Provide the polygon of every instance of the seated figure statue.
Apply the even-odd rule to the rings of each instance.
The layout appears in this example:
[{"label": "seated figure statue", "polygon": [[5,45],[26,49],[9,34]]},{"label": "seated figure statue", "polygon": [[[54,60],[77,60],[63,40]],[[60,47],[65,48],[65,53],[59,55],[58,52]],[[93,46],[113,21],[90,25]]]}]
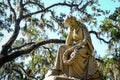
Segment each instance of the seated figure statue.
[{"label": "seated figure statue", "polygon": [[77,20],[74,16],[68,16],[65,21],[66,26],[68,26],[70,27],[70,31],[67,37],[66,42],[65,44],[60,46],[58,51],[57,54],[56,60],[54,66],[54,68],[48,71],[48,73],[46,75],[44,80],[81,80],[79,79],[84,80],[82,79],[87,80],[103,80],[101,79],[100,79],[100,75],[97,68],[97,64],[96,64],[94,56],[92,54],[94,50],[94,49],[89,32],[88,31],[88,30],[85,25],[78,21]]}]

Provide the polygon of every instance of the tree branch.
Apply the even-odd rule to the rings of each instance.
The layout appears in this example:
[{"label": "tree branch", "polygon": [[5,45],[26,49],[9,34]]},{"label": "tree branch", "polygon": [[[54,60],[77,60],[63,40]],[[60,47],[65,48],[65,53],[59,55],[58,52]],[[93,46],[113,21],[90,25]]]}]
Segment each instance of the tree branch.
[{"label": "tree branch", "polygon": [[8,48],[9,50],[16,39],[19,33],[20,28],[19,23],[20,25],[20,21],[17,20],[15,25],[15,29],[12,35],[5,45],[2,46],[2,49],[1,54],[4,55],[8,55]]},{"label": "tree branch", "polygon": [[[87,15],[90,15],[86,12],[85,8],[86,10],[87,6],[93,4],[93,1],[89,0],[91,1],[87,1],[80,9],[79,6],[76,7],[78,11],[79,11]],[[79,5],[82,5],[80,4],[84,1],[82,0]]]},{"label": "tree branch", "polygon": [[12,7],[10,1],[11,0],[8,0],[8,2],[10,9],[14,14],[15,19],[14,17],[15,20],[15,24],[14,31],[12,35],[5,45],[2,46],[1,54],[4,55],[8,55],[8,48],[9,50],[16,39],[19,33],[20,27],[20,22],[22,18],[23,13],[22,8],[23,10],[22,5],[22,0],[20,1],[20,5],[21,9],[20,12],[19,17],[20,18],[16,19],[16,15],[15,11]]},{"label": "tree branch", "polygon": [[22,72],[17,69],[11,69],[14,71],[18,73],[18,75],[19,73],[22,78],[23,78],[23,76]]},{"label": "tree branch", "polygon": [[55,39],[50,39],[48,40],[42,41],[35,44],[31,45],[28,49],[20,50],[14,52],[9,55],[4,56],[0,57],[0,69],[1,67],[4,63],[5,63],[14,59],[20,56],[25,54],[29,54],[31,51],[36,49],[43,45],[51,43],[65,43],[65,40]]},{"label": "tree branch", "polygon": [[10,52],[14,50],[20,49],[26,46],[34,44],[36,42],[29,42],[31,43],[26,43],[18,47],[12,48],[7,52]]},{"label": "tree branch", "polygon": [[24,75],[30,79],[33,79],[38,80],[33,76],[31,76],[23,69],[24,68],[19,65],[17,65],[20,70]]},{"label": "tree branch", "polygon": [[25,54],[29,53],[33,50],[36,49],[41,46],[46,44],[53,43],[65,43],[65,40],[55,39],[50,39],[48,40],[44,40],[46,41],[38,42],[37,44],[33,44],[30,48],[29,46],[29,49],[27,49],[22,53]]},{"label": "tree branch", "polygon": [[100,38],[99,34],[101,34],[95,31],[91,31],[88,33],[92,33],[95,34],[98,39],[101,40],[106,43],[109,44],[113,38],[112,38],[108,41],[107,41],[102,38]]},{"label": "tree branch", "polygon": [[23,7],[24,9],[23,4],[23,0],[20,0],[20,11],[19,18],[22,18],[23,16]]},{"label": "tree branch", "polygon": [[74,7],[79,6],[77,4],[73,4],[61,3],[58,3],[54,4],[48,7],[38,11],[24,15],[24,18],[29,17],[35,14],[42,13],[40,12],[45,12],[51,8],[55,7],[56,6],[63,6]]},{"label": "tree branch", "polygon": [[24,6],[28,4],[33,4],[39,6],[43,11],[44,7],[43,6],[36,2],[33,2],[29,0],[30,1],[28,1],[24,4],[22,5]]},{"label": "tree branch", "polygon": [[43,48],[48,50],[50,55],[50,58],[54,58],[53,57],[51,50],[47,47],[43,46]]},{"label": "tree branch", "polygon": [[10,1],[12,0],[9,0],[7,1],[10,8],[10,11],[13,12],[14,16],[14,21],[16,21],[16,13],[12,6],[11,5]]}]

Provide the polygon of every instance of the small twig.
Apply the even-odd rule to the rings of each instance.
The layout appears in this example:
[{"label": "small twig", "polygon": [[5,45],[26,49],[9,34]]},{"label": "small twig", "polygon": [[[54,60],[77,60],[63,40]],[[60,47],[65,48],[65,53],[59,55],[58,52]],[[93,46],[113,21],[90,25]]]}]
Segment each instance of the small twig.
[{"label": "small twig", "polygon": [[52,53],[50,49],[47,47],[43,46],[43,48],[48,50],[51,58],[53,58],[53,55],[50,53]]},{"label": "small twig", "polygon": [[29,78],[32,79],[30,78],[38,80],[33,76],[31,76],[23,69],[24,68],[19,65],[17,65],[20,70]]},{"label": "small twig", "polygon": [[43,9],[35,12],[24,15],[23,19],[24,18],[29,17],[35,14],[42,13],[40,12],[45,12],[50,9],[56,6],[62,6],[75,7],[79,5],[77,4],[73,4],[61,3],[58,3],[54,4]]},{"label": "small twig", "polygon": [[30,0],[28,1],[24,4],[22,5],[24,6],[28,4],[33,4],[39,6],[42,10],[45,9],[43,6],[36,2],[30,1]]}]

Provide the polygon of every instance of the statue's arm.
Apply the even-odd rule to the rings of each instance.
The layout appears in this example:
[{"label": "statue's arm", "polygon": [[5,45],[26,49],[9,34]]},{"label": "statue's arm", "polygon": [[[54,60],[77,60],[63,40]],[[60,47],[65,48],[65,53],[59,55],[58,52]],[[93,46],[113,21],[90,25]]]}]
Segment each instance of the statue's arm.
[{"label": "statue's arm", "polygon": [[84,25],[83,30],[83,35],[84,37],[83,41],[78,42],[75,46],[76,48],[80,48],[82,46],[87,43],[88,40],[90,35],[87,33],[89,33],[86,27]]},{"label": "statue's arm", "polygon": [[67,37],[66,42],[65,44],[68,45],[72,45],[73,43],[73,30],[70,30],[70,31]]}]

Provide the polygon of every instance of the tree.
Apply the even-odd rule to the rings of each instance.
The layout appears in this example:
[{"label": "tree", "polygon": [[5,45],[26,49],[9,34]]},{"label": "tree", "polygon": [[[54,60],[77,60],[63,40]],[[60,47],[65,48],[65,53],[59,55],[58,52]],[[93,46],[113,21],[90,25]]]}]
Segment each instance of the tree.
[{"label": "tree", "polygon": [[[76,16],[83,22],[90,25],[94,25],[95,26],[97,22],[96,17],[103,15],[105,15],[109,13],[108,11],[104,11],[99,8],[96,7],[101,5],[98,4],[98,0],[85,0],[87,1],[79,0],[59,0],[52,4],[48,6],[46,6],[44,1],[38,0],[8,0],[4,1],[4,0],[0,2],[0,17],[1,15],[0,24],[0,37],[1,37],[12,32],[12,34],[9,39],[2,47],[0,54],[0,67],[2,72],[3,70],[2,77],[0,78],[5,78],[5,80],[8,76],[8,79],[12,77],[14,79],[29,79],[34,78],[36,79],[35,74],[33,69],[36,69],[36,65],[38,67],[39,67],[47,64],[52,62],[54,59],[54,54],[56,50],[56,46],[51,45],[50,43],[63,43],[65,42],[64,38],[60,39],[48,39],[49,35],[45,34],[49,31],[51,31],[58,35],[66,37],[66,33],[65,32],[66,28],[64,24],[64,17],[69,14],[72,14]],[[31,56],[32,60],[26,70],[24,69],[25,65],[22,63],[18,63],[20,62],[16,60],[20,58],[24,59],[24,58],[29,56]],[[103,31],[98,32],[94,31],[89,32],[95,34],[98,39],[103,41],[106,43],[110,44],[113,39],[115,38],[111,38],[110,41],[106,41],[99,36]],[[45,69],[42,69],[41,73],[44,77],[45,70],[46,72],[46,67],[42,67]],[[61,10],[60,11],[61,7],[66,8],[68,12]],[[88,8],[89,6],[93,12],[94,13],[89,13]],[[2,33],[3,28],[4,29],[8,31],[8,33]],[[48,58],[48,54],[50,58],[49,63],[47,58],[47,56]],[[18,34],[22,34],[23,36],[22,37]],[[58,8],[59,10],[55,9]],[[39,68],[38,68],[37,69],[41,69]],[[43,75],[42,73],[43,70]],[[27,74],[30,73],[29,75]]]},{"label": "tree", "polygon": [[[120,45],[119,47],[120,39],[120,7],[117,7],[115,11],[110,16],[105,19],[104,20],[102,24],[100,25],[101,33],[106,34],[108,34],[106,35],[112,39],[107,43],[109,43],[109,47],[108,54],[107,53],[105,57],[106,57],[102,63],[102,65],[103,65],[101,70],[103,70],[103,74],[106,78],[107,79],[109,78],[117,80],[118,78],[118,80],[120,79],[119,75],[120,77],[119,73],[120,75],[120,67],[119,63],[120,59]],[[112,55],[112,58],[109,58],[110,55]]]},{"label": "tree", "polygon": [[100,25],[101,32],[104,34],[108,34],[106,35],[111,38],[111,41],[109,43],[109,51],[112,51],[110,53],[116,58],[120,58],[120,52],[119,54],[120,51],[119,50],[120,46],[118,45],[120,40],[120,7],[116,8],[116,9],[113,14],[112,14],[107,18],[104,20],[102,25]]}]

